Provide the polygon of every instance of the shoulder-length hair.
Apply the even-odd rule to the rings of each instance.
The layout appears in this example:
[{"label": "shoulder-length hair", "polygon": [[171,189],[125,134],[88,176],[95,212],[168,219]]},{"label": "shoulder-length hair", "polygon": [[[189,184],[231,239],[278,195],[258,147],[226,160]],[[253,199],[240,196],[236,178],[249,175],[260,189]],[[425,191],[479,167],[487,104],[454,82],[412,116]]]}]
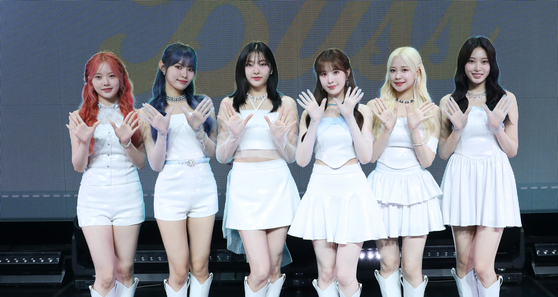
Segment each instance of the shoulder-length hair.
[{"label": "shoulder-length hair", "polygon": [[[245,68],[248,60],[253,53],[257,54],[259,60],[264,59],[270,68],[270,74],[266,86],[268,97],[274,106],[270,112],[276,112],[282,103],[281,99],[282,95],[277,89],[278,83],[278,74],[277,65],[273,53],[266,43],[259,41],[255,41],[247,44],[241,52],[238,58],[235,71],[235,77],[236,89],[229,97],[233,97],[233,108],[238,112],[240,111],[240,107],[246,104],[246,94],[248,93],[250,86],[246,76]],[[254,61],[257,63],[260,61]]]},{"label": "shoulder-length hair", "polygon": [[[161,59],[166,69],[167,69],[178,63],[185,67],[192,67],[194,70],[194,78],[186,88],[184,92],[188,104],[191,108],[195,109],[198,105],[206,96],[200,95],[195,95],[195,75],[197,72],[197,55],[194,49],[188,45],[185,45],[181,43],[174,43],[166,47],[162,55]],[[148,102],[164,116],[166,116],[165,107],[169,105],[166,100],[166,83],[165,76],[160,68],[158,68],[152,91],[152,97]],[[206,121],[203,124],[204,131],[209,135],[211,132],[213,125],[212,117],[208,117]],[[157,140],[157,132],[155,128],[151,127],[152,139]]]},{"label": "shoulder-length hair", "polygon": [[[463,112],[467,110],[469,102],[466,96],[469,86],[469,81],[465,71],[465,66],[468,62],[473,51],[479,47],[485,50],[486,52],[490,67],[490,72],[485,81],[486,93],[486,104],[490,110],[493,110],[501,98],[506,94],[504,89],[499,85],[499,68],[496,57],[496,52],[495,48],[488,38],[481,36],[475,36],[469,38],[463,45],[458,53],[457,66],[454,79],[455,85],[455,89],[452,96]],[[509,123],[509,117],[506,116],[504,123]]]},{"label": "shoulder-length hair", "polygon": [[[100,66],[104,63],[106,63],[119,80],[120,88],[117,94],[120,112],[124,117],[133,111],[134,101],[132,93],[133,86],[130,80],[125,66],[116,55],[111,52],[105,51],[101,51],[91,57],[85,65],[84,76],[84,86],[82,92],[83,101],[79,110],[79,115],[88,126],[92,126],[97,120],[97,116],[99,111],[98,102],[98,95],[93,86],[92,81]],[[138,130],[131,138],[132,142],[136,147],[140,145],[143,140]],[[90,144],[89,151],[93,150],[94,139],[92,139]]]}]

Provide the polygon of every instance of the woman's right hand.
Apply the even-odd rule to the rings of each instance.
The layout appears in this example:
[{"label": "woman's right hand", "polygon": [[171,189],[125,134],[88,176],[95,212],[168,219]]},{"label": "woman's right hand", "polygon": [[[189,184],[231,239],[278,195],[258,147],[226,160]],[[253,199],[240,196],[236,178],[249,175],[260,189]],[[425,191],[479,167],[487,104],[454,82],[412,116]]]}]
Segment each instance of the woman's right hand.
[{"label": "woman's right hand", "polygon": [[66,125],[69,130],[73,133],[80,142],[89,142],[93,136],[97,126],[102,122],[98,121],[90,127],[84,122],[77,112],[69,114],[69,124]]},{"label": "woman's right hand", "polygon": [[325,97],[319,105],[314,97],[313,93],[308,90],[307,89],[307,93],[303,92],[299,95],[299,99],[297,99],[298,104],[306,110],[312,121],[316,122],[320,121],[324,113],[327,100]]},{"label": "woman's right hand", "polygon": [[473,107],[469,106],[465,113],[463,113],[453,98],[454,97],[450,97],[445,103],[445,107],[441,109],[448,119],[449,118],[452,123],[454,127],[454,132],[461,132],[467,124],[468,120],[468,116],[472,108]]},{"label": "woman's right hand", "polygon": [[161,134],[166,135],[170,123],[170,119],[174,109],[174,107],[170,108],[166,116],[162,116],[162,114],[152,106],[147,103],[142,104],[143,108],[141,110],[140,116],[146,121]]},{"label": "woman's right hand", "polygon": [[248,121],[252,118],[253,114],[248,115],[243,121],[235,110],[230,102],[223,102],[221,109],[222,113],[219,114],[218,117],[227,127],[230,133],[236,138],[240,136],[246,125]]},{"label": "woman's right hand", "polygon": [[373,102],[375,108],[372,108],[372,111],[374,114],[384,126],[386,130],[391,131],[394,127],[397,121],[397,115],[398,105],[396,104],[393,111],[390,110],[385,102],[382,98],[376,98]]}]

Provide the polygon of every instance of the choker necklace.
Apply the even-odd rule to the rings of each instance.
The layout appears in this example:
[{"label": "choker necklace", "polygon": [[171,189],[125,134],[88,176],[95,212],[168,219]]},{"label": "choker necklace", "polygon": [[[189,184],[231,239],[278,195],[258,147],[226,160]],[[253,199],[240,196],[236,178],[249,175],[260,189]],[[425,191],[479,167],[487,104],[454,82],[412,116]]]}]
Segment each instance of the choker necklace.
[{"label": "choker necklace", "polygon": [[168,95],[166,97],[166,101],[171,102],[180,102],[186,100],[186,95],[183,93],[182,95],[177,97],[173,97]]},{"label": "choker necklace", "polygon": [[395,98],[396,101],[400,103],[407,104],[412,103],[414,102],[414,98],[407,101],[399,99],[400,98]]},{"label": "choker necklace", "polygon": [[478,99],[482,99],[486,97],[486,90],[483,91],[479,93],[473,93],[469,91],[467,91],[466,97],[471,100],[476,101]]},{"label": "choker necklace", "polygon": [[337,106],[337,104],[335,103],[327,103],[328,106]]},{"label": "choker necklace", "polygon": [[257,101],[260,100],[264,100],[268,97],[268,93],[266,93],[263,95],[256,97],[255,97],[248,93],[246,93],[247,97],[251,100]]}]

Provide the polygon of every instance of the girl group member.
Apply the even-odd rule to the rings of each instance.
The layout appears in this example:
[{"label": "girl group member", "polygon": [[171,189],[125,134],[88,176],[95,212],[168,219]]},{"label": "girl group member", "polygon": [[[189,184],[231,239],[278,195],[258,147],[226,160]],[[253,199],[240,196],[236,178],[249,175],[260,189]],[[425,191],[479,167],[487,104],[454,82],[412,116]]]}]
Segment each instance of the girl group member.
[{"label": "girl group member", "polygon": [[[431,165],[436,155],[440,130],[439,116],[439,108],[432,103],[426,87],[427,76],[418,51],[411,47],[402,47],[393,51],[388,59],[385,83],[381,89],[381,98],[372,100],[368,104],[376,116],[373,123],[373,133],[375,138],[372,162],[377,161],[376,169],[367,177],[371,188],[381,207],[388,238],[376,241],[381,260],[381,271],[374,271],[379,284],[382,296],[401,296],[400,280],[404,289],[404,296],[423,296],[428,278],[422,275],[422,258],[428,232],[444,230],[440,201],[441,191],[433,177],[425,168]],[[402,237],[401,253],[398,244],[398,237]]]},{"label": "girl group member", "polygon": [[494,265],[497,250],[504,227],[521,227],[520,215],[514,175],[508,159],[517,155],[518,143],[518,110],[516,98],[512,93],[504,90],[498,83],[499,69],[496,59],[495,48],[486,37],[471,37],[463,45],[458,55],[454,92],[445,96],[440,103],[443,109],[440,143],[440,156],[444,159],[449,159],[442,182],[444,224],[451,225],[457,254],[457,269],[451,269],[461,297],[478,296],[498,296],[502,277],[495,274]]},{"label": "girl group member", "polygon": [[358,104],[364,93],[356,87],[349,59],[340,49],[330,49],[321,53],[315,60],[314,68],[317,78],[314,94],[309,91],[300,95],[299,103],[304,109],[300,126],[299,146],[296,151],[296,161],[301,166],[306,166],[310,161],[315,147],[316,159],[308,187],[289,231],[290,235],[312,240],[318,264],[318,279],[312,282],[320,297],[339,296],[360,296],[362,285],[356,280],[356,270],[363,242],[386,237],[380,210],[359,163],[368,163],[372,157],[373,145],[373,137],[370,130],[372,126],[372,113],[367,106]]},{"label": "girl group member", "polygon": [[163,281],[167,297],[186,297],[190,285],[190,297],[208,297],[212,276],[208,271],[210,247],[215,215],[218,210],[217,187],[208,160],[215,155],[215,118],[211,99],[201,95],[195,95],[195,76],[197,68],[197,54],[191,47],[180,43],[176,43],[168,46],[163,53],[152,90],[153,98],[142,108],[142,117],[151,125],[144,125],[145,143],[151,168],[159,173],[154,189],[154,212],[169,262],[169,278]]},{"label": "girl group member", "polygon": [[138,131],[138,119],[133,107],[132,86],[125,67],[115,55],[109,52],[99,52],[89,59],[85,67],[84,79],[85,83],[82,94],[83,101],[79,110],[70,114],[68,127],[70,135],[72,152],[72,162],[75,170],[83,174],[78,196],[77,215],[91,254],[96,274],[94,285],[89,287],[92,297],[110,296],[133,297],[139,280],[133,277],[133,267],[140,225],[145,220],[143,194],[137,170],[145,165],[145,152],[141,135]]},{"label": "girl group member", "polygon": [[[296,104],[293,99],[277,91],[278,71],[274,56],[268,46],[262,42],[252,42],[245,46],[238,59],[235,73],[236,91],[222,101],[218,117],[218,143],[216,155],[219,162],[227,163],[234,159],[233,166],[228,177],[227,202],[223,224],[228,229],[238,230],[250,267],[250,275],[244,279],[245,296],[279,296],[286,275],[281,275],[280,270],[288,226],[291,224],[300,200],[298,191],[287,164],[294,161],[296,148],[298,115],[296,111]],[[224,230],[226,237],[231,238],[228,231]]]}]

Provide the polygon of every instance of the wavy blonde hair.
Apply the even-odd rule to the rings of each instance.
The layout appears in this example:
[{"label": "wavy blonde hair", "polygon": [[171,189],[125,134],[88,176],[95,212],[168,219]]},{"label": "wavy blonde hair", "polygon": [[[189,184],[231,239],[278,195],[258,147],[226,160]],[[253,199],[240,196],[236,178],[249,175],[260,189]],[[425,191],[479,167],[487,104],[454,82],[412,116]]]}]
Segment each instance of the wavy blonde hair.
[{"label": "wavy blonde hair", "polygon": [[[401,47],[396,49],[391,53],[387,62],[387,70],[384,83],[381,89],[381,97],[386,103],[389,109],[393,111],[396,103],[395,99],[396,95],[394,90],[390,83],[389,72],[393,60],[397,57],[401,58],[405,64],[409,67],[414,75],[415,81],[413,88],[413,98],[415,99],[411,106],[413,111],[425,102],[432,102],[431,98],[427,90],[427,77],[421,57],[417,50],[412,47]],[[420,125],[420,126],[426,133],[425,141],[427,142],[430,136],[434,131],[436,118],[435,117],[424,120]],[[381,122],[377,117],[374,117],[373,124],[373,134],[375,138],[378,138],[380,134]]]}]

